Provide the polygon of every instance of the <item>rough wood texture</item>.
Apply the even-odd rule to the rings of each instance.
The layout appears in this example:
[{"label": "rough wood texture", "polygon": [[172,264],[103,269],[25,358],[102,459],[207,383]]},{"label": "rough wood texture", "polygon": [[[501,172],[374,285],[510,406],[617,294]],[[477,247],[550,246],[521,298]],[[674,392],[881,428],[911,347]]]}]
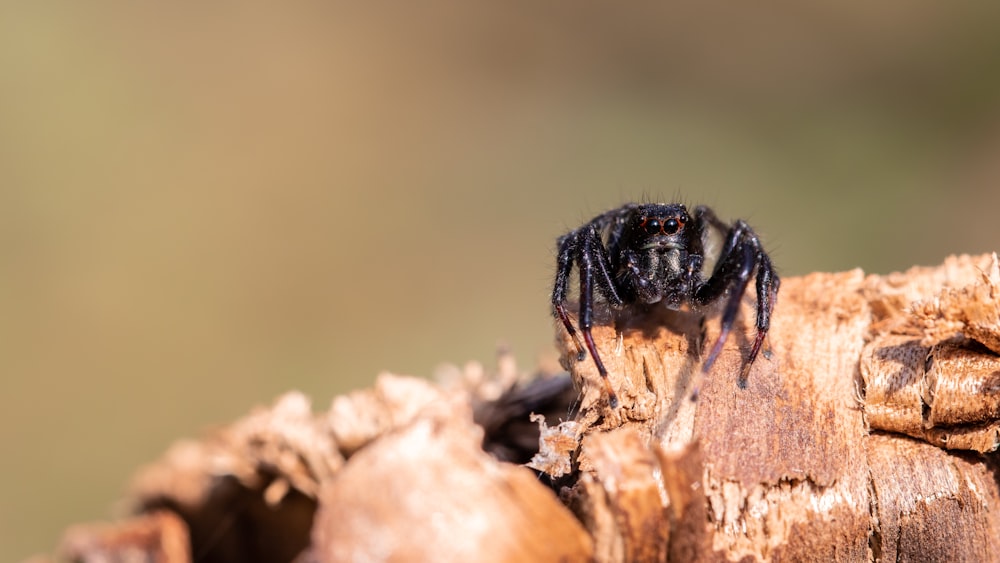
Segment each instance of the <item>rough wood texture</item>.
[{"label": "rough wood texture", "polygon": [[[384,374],[372,388],[335,399],[329,412],[313,414],[305,397],[293,393],[202,441],[181,443],[136,477],[131,501],[137,515],[116,527],[74,527],[63,547],[68,558],[85,561],[127,560],[138,553],[161,558],[160,548],[190,535],[189,550],[172,550],[165,560],[232,561],[731,561],[1000,560],[1000,382],[1000,274],[995,256],[949,258],[942,266],[879,277],[856,271],[784,279],[767,347],[741,389],[738,380],[747,337],[732,338],[706,378],[701,376],[701,349],[718,335],[718,318],[658,310],[640,315],[600,318],[594,333],[623,405],[611,411],[592,361],[577,362],[572,344],[561,331],[558,340],[569,375],[520,375],[506,355],[492,377],[473,365],[455,372],[446,385]],[[748,300],[743,318],[753,318]]]},{"label": "rough wood texture", "polygon": [[[866,290],[877,304],[871,339],[861,360],[861,372],[867,387],[865,411],[872,427],[905,434],[926,440],[945,448],[993,452],[1000,446],[1000,328],[1000,269],[995,258],[958,257],[949,259],[940,269],[915,268],[904,276],[894,275],[883,279],[873,278]],[[892,300],[909,303],[904,310]]]}]

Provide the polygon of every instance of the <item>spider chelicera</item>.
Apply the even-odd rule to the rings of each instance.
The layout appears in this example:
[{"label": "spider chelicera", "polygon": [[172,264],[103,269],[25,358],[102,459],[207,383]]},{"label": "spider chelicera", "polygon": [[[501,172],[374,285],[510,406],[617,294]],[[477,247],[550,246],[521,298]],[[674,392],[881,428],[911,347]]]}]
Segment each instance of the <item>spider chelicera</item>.
[{"label": "spider chelicera", "polygon": [[[728,296],[722,314],[720,335],[703,362],[702,371],[708,373],[728,336],[751,277],[756,270],[756,335],[739,379],[742,386],[768,331],[780,281],[756,234],[742,219],[730,225],[718,219],[712,210],[704,206],[696,207],[691,215],[682,204],[628,204],[602,214],[558,239],[557,268],[552,298],[555,312],[576,344],[579,362],[584,360],[588,350],[605,385],[611,408],[617,408],[618,400],[591,334],[595,290],[610,306],[663,303],[669,309],[680,309],[685,303],[697,309]],[[575,262],[579,271],[579,334],[567,314],[566,303],[570,275]],[[712,229],[724,234],[724,242],[710,277],[702,275],[705,246]]]}]

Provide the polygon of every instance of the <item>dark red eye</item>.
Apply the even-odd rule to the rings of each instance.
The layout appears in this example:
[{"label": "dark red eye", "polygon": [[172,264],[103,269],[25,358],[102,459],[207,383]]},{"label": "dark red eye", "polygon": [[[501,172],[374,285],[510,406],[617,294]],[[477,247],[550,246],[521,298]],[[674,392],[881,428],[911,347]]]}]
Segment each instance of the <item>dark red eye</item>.
[{"label": "dark red eye", "polygon": [[661,232],[661,224],[657,218],[644,218],[642,221],[640,226],[645,230],[647,234],[657,234]]},{"label": "dark red eye", "polygon": [[676,218],[670,218],[664,223],[663,228],[664,233],[670,235],[674,234],[680,229],[681,225]]}]

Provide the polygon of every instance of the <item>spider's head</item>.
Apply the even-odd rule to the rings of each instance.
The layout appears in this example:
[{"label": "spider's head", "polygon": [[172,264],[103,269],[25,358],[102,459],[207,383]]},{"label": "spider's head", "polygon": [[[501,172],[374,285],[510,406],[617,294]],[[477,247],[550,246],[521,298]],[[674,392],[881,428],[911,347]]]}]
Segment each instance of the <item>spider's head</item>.
[{"label": "spider's head", "polygon": [[672,250],[678,250],[687,251],[690,245],[687,224],[692,220],[685,207],[680,204],[648,204],[638,207],[635,211],[630,224],[634,249],[646,252],[654,251],[665,252]]},{"label": "spider's head", "polygon": [[692,262],[692,252],[697,252],[700,247],[698,243],[699,229],[682,204],[646,204],[635,208],[628,219],[620,243],[619,269],[616,273],[618,281],[625,289],[625,293],[633,295],[635,301],[651,304],[664,301],[668,307],[676,308],[687,298],[690,291],[693,270],[697,269],[698,263]]}]

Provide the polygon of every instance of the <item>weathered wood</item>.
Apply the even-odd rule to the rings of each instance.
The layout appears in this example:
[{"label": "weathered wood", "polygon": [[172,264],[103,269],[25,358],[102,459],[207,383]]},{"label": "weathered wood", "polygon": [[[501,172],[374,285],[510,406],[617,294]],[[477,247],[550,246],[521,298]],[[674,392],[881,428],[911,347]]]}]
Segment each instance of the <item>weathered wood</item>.
[{"label": "weathered wood", "polygon": [[[709,319],[703,336],[689,314],[662,312],[624,328],[606,324],[594,330],[623,406],[616,414],[609,411],[601,392],[585,393],[581,419],[591,425],[582,432],[587,436],[629,427],[653,449],[676,450],[692,440],[699,444],[703,470],[698,483],[708,510],[703,525],[718,557],[773,557],[862,560],[867,557],[870,504],[868,469],[864,449],[865,426],[858,398],[857,363],[867,331],[869,310],[860,292],[865,277],[857,271],[840,274],[817,274],[783,281],[778,312],[773,319],[768,353],[755,362],[744,389],[738,384],[746,341],[727,345],[709,375],[700,376],[700,348],[717,337],[717,327]],[[603,483],[621,470],[607,468],[583,438],[579,465]],[[596,370],[587,361],[569,366],[585,388],[600,390]],[[625,550],[599,553],[599,561],[656,561],[657,557],[631,558]],[[583,521],[602,521],[601,515],[582,514]],[[611,513],[627,511],[625,506],[610,506]],[[697,401],[691,400],[696,385],[700,388]],[[562,344],[571,353],[572,342]],[[632,487],[618,479],[617,486]]]},{"label": "weathered wood", "polygon": [[422,416],[415,422],[385,436],[358,453],[322,491],[313,536],[313,556],[320,561],[474,561],[493,562],[516,561],[584,561],[592,550],[590,537],[574,517],[527,468],[498,462],[481,449],[483,434],[473,423],[468,406],[459,404],[453,408]]},{"label": "weathered wood", "polygon": [[[1000,359],[1000,277],[995,256],[949,258],[943,266],[870,277],[859,271],[784,279],[767,344],[742,386],[738,378],[753,329],[750,321],[730,339],[709,374],[701,375],[702,350],[718,336],[718,318],[659,309],[639,314],[598,316],[594,334],[622,406],[611,410],[592,360],[577,361],[575,347],[558,326],[558,343],[576,389],[562,376],[529,377],[518,373],[506,356],[493,377],[474,366],[456,371],[447,385],[384,374],[373,387],[336,398],[329,412],[313,415],[305,397],[293,393],[204,440],[181,443],[137,476],[130,502],[138,515],[114,528],[74,528],[65,548],[71,559],[95,561],[141,553],[156,555],[149,538],[191,536],[189,556],[199,561],[303,561],[476,561],[1000,560]],[[168,514],[163,532],[149,530],[149,514]],[[752,319],[752,300],[746,301],[741,318]]]}]

